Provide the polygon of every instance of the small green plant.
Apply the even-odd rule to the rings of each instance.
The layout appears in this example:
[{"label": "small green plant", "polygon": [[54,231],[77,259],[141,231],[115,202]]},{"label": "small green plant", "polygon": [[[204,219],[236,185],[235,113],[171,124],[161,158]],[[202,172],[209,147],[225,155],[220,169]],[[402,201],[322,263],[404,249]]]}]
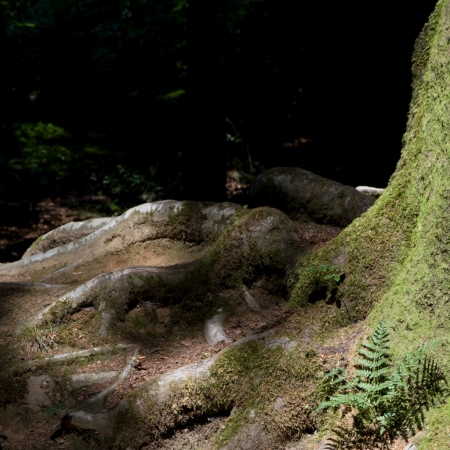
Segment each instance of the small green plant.
[{"label": "small green plant", "polygon": [[58,347],[57,343],[55,342],[56,338],[56,334],[48,318],[46,326],[43,324],[39,325],[23,326],[13,343],[15,347],[17,347],[24,353],[28,355],[34,354],[40,352],[45,352]]},{"label": "small green plant", "polygon": [[320,265],[318,266],[314,266],[308,269],[307,271],[309,272],[322,274],[325,281],[332,280],[338,283],[341,281],[342,273],[336,273],[336,271],[337,267],[333,265],[328,266],[324,265]]},{"label": "small green plant", "polygon": [[424,418],[423,411],[442,399],[447,390],[445,376],[434,360],[426,355],[427,351],[436,341],[422,346],[412,354],[408,354],[397,366],[393,365],[388,351],[389,333],[385,324],[381,322],[367,342],[363,343],[355,360],[355,375],[351,380],[343,368],[335,368],[324,376],[322,389],[328,399],[319,405],[318,410],[329,408],[341,409],[342,417],[350,417],[351,426],[338,425],[333,431],[336,437],[332,439],[337,449],[364,448],[371,444],[383,449],[389,448],[393,440],[399,436],[406,436],[415,429],[423,427]]}]

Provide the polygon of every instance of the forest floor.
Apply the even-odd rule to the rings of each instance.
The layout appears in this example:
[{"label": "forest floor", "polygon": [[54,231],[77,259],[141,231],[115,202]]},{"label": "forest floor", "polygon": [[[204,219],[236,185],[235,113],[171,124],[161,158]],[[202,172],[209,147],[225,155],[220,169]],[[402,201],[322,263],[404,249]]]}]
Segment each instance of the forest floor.
[{"label": "forest floor", "polygon": [[[152,343],[143,342],[138,357],[139,361],[127,379],[119,385],[109,397],[107,407],[112,410],[124,396],[146,380],[209,357],[221,351],[228,344],[220,343],[214,346],[209,346],[204,339],[203,329],[199,328],[194,330],[170,333]],[[0,262],[10,262],[18,259],[33,241],[41,235],[59,226],[72,221],[84,220],[101,215],[95,208],[79,208],[80,203],[69,199],[45,199],[27,210],[22,209],[18,215],[9,217],[0,226]],[[21,420],[12,423],[0,423],[0,448],[28,450],[50,448],[82,448],[86,441],[75,434],[64,434],[60,429],[59,412],[48,414],[44,412],[32,412],[25,408],[19,416]],[[248,335],[276,328],[278,324],[286,319],[284,308],[287,299],[280,298],[267,303],[271,305],[256,315],[251,311],[243,307],[239,314],[228,319],[224,325],[224,331],[234,342]],[[209,417],[205,423],[189,424],[177,430],[163,442],[157,442],[156,447],[149,443],[148,450],[211,450],[208,443],[213,441],[212,437],[223,429],[228,417]],[[341,230],[335,227],[315,226],[310,223],[298,223],[298,233],[309,248],[320,247],[339,234]],[[123,353],[94,361],[91,368],[84,366],[82,370],[96,372],[120,371],[127,363],[129,355]],[[285,450],[316,450],[319,442],[317,434],[305,435],[300,442],[292,442]],[[95,395],[106,387],[102,385],[91,388],[80,390],[77,400],[81,402]],[[391,450],[403,450],[406,444],[405,440],[397,440]],[[139,328],[133,325],[133,341],[140,341]],[[135,315],[142,314],[139,303],[136,308]],[[124,329],[124,338],[129,337],[130,330]],[[94,440],[101,441],[102,437],[98,435]],[[101,203],[104,199],[94,199]],[[143,332],[141,338],[145,340]]]},{"label": "forest floor", "polygon": [[81,198],[71,197],[66,198],[44,199],[33,205],[8,205],[0,204],[0,263],[18,260],[35,239],[53,229],[72,221],[78,221],[101,216],[112,216],[101,212],[106,209],[107,198],[98,196],[85,196]]}]

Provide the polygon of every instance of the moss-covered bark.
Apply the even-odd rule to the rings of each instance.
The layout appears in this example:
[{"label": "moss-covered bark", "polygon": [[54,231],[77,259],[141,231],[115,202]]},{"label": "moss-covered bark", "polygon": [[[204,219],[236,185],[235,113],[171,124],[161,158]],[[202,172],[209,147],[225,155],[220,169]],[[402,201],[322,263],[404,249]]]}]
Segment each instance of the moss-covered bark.
[{"label": "moss-covered bark", "polygon": [[438,351],[440,361],[450,375],[450,355],[444,349],[450,336],[450,262],[449,258],[450,232],[450,36],[450,0],[440,0],[416,42],[413,60],[413,93],[406,132],[403,138],[403,146],[401,158],[385,192],[370,210],[354,222],[335,240],[318,252],[300,261],[295,273],[291,278],[291,306],[300,306],[325,298],[330,289],[316,273],[306,271],[310,267],[321,264],[338,266],[338,271],[345,274],[344,281],[337,286],[332,299],[341,305],[341,313],[335,320],[335,326],[368,317],[372,328],[382,318],[393,332],[392,350],[395,356],[400,356],[424,342],[434,338],[442,338]]}]

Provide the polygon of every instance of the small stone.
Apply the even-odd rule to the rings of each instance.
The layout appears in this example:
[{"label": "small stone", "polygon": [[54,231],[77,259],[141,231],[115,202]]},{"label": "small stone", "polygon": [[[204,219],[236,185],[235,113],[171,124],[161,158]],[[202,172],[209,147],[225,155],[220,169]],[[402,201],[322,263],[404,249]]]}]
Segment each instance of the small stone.
[{"label": "small stone", "polygon": [[284,402],[282,398],[280,397],[278,397],[274,403],[273,408],[276,411],[280,411],[282,410],[284,406]]},{"label": "small stone", "polygon": [[216,315],[211,319],[206,322],[204,328],[204,332],[207,343],[211,346],[218,344],[219,342],[223,342],[230,343],[231,339],[226,335],[223,329],[223,323],[225,316],[222,312],[221,314]]},{"label": "small stone", "polygon": [[407,445],[404,449],[405,450],[418,450],[418,446],[415,444],[411,443]]}]

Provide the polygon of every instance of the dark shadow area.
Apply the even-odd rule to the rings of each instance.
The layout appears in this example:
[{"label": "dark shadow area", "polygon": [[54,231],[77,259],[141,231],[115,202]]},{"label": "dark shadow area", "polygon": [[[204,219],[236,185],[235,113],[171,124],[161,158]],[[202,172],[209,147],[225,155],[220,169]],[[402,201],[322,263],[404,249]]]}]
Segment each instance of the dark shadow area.
[{"label": "dark shadow area", "polygon": [[308,298],[308,302],[311,304],[314,304],[321,300],[323,300],[327,295],[328,287],[325,285],[318,285],[316,290],[312,291]]},{"label": "dark shadow area", "polygon": [[[57,2],[42,0],[31,4],[18,0],[0,5],[0,55],[3,69],[0,75],[0,224],[25,227],[22,222],[37,223],[32,208],[43,199],[91,197],[104,199],[100,208],[92,208],[91,215],[115,215],[134,205],[147,201],[170,198],[221,201],[229,199],[246,203],[245,190],[256,175],[273,166],[297,166],[349,185],[385,186],[399,158],[411,92],[411,56],[415,40],[435,5],[435,0],[413,3],[401,0],[394,7],[386,1],[365,8],[354,2],[342,4],[329,1],[280,4],[273,0],[217,0],[213,9],[205,0],[172,0],[159,4],[141,0],[131,3],[121,0],[109,6],[97,0]],[[17,259],[28,243],[18,241],[0,255],[2,261]],[[9,208],[7,204],[25,205],[26,214]],[[8,230],[0,232],[4,241],[12,241]]]}]

